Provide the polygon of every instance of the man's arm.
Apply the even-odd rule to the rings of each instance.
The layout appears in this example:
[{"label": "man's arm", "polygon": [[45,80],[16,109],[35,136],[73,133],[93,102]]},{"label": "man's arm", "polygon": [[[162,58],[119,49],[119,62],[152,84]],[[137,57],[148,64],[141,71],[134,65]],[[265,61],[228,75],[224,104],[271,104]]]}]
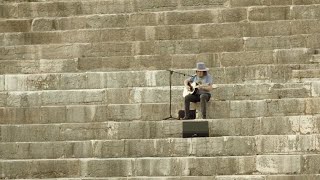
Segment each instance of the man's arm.
[{"label": "man's arm", "polygon": [[200,89],[204,90],[209,92],[212,91],[213,88],[211,84],[202,84],[204,85],[200,85],[199,88]]}]

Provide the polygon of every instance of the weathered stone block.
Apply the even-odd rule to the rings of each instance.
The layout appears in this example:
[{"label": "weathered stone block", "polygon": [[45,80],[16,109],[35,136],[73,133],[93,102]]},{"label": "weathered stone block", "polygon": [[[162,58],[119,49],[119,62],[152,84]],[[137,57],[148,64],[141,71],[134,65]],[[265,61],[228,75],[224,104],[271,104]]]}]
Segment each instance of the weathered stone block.
[{"label": "weathered stone block", "polygon": [[214,22],[214,18],[213,13],[209,10],[200,10],[196,11],[185,11],[171,12],[167,12],[166,15],[167,23],[168,25],[187,24],[195,24],[212,23]]},{"label": "weathered stone block", "polygon": [[320,17],[320,6],[318,5],[305,6],[301,5],[303,6],[293,6],[291,10],[291,15],[292,19],[319,19]]},{"label": "weathered stone block", "polygon": [[0,6],[0,16],[4,18],[17,18],[19,13],[18,9],[18,5],[2,4]]},{"label": "weathered stone block", "polygon": [[177,41],[158,41],[156,42],[156,46],[155,53],[158,54],[162,55],[181,54],[198,54],[200,50],[200,43],[202,43],[198,40],[179,40]]},{"label": "weathered stone block", "polygon": [[297,173],[301,173],[302,169],[301,165],[303,161],[302,157],[299,155],[268,155],[264,156],[257,156],[256,160],[256,164],[258,172],[272,174],[277,174],[288,173],[292,174]]},{"label": "weathered stone block", "polygon": [[56,59],[52,60],[48,59],[40,59],[39,62],[39,72],[54,73],[61,73],[70,72],[74,72],[78,71],[78,58],[74,58],[76,59]]},{"label": "weathered stone block", "polygon": [[14,179],[27,178],[49,178],[76,177],[80,177],[80,160],[41,160],[14,161],[2,160],[1,163],[2,169],[2,173],[1,177],[4,178]]},{"label": "weathered stone block", "polygon": [[117,88],[113,88],[111,89],[106,89],[107,98],[107,102],[111,104],[124,104],[137,103],[139,102],[134,100],[136,99],[132,98],[136,96],[131,94],[135,94],[135,91],[133,89],[129,88],[120,88],[122,89]]},{"label": "weathered stone block", "polygon": [[[182,171],[181,163],[179,159],[173,158],[154,158],[152,159],[139,159],[135,160],[134,164],[135,170],[135,174],[138,176],[177,176],[181,175]],[[143,168],[145,167],[150,167],[148,168]]]},{"label": "weathered stone block", "polygon": [[244,41],[244,49],[247,51],[269,50],[280,49],[300,48],[306,47],[308,42],[307,43],[306,37],[298,35],[299,36],[292,36],[272,37],[255,37],[245,38]]},{"label": "weathered stone block", "polygon": [[248,52],[232,52],[222,53],[221,56],[221,65],[226,67],[231,66],[246,66],[262,64],[273,64],[273,52],[271,51],[252,51]]},{"label": "weathered stone block", "polygon": [[[145,34],[146,36],[145,28],[137,27],[138,28],[133,28],[113,29],[101,30],[97,31],[97,37],[100,38],[95,41],[97,42],[102,41],[100,42],[115,41],[142,41],[146,40]],[[79,39],[83,38],[83,37],[80,33]],[[83,42],[87,42],[89,41],[85,41]],[[90,37],[91,36],[87,37],[90,38]]]},{"label": "weathered stone block", "polygon": [[299,180],[303,179],[308,180],[317,180],[319,177],[319,175],[313,175],[305,174],[303,175],[269,175],[267,178],[267,180]]},{"label": "weathered stone block", "polygon": [[291,28],[292,34],[309,34],[320,33],[319,29],[316,27],[319,27],[320,23],[320,21],[311,19],[302,19],[304,20],[299,20],[291,21]]},{"label": "weathered stone block", "polygon": [[243,37],[255,37],[274,36],[288,36],[294,34],[291,32],[291,28],[287,28],[290,27],[291,27],[291,21],[264,21],[262,22],[254,22],[244,23],[243,26]]},{"label": "weathered stone block", "polygon": [[135,42],[134,47],[134,55],[152,55],[156,54],[156,43],[153,41],[143,41],[139,42]]},{"label": "weathered stone block", "polygon": [[101,73],[83,73],[79,74],[77,73],[73,74],[69,73],[71,74],[61,74],[60,84],[60,88],[68,90],[69,89],[99,89],[103,88],[103,83],[102,85],[103,79],[103,74]]},{"label": "weathered stone block", "polygon": [[[107,31],[108,30],[74,30],[70,31],[65,31],[60,33],[61,35],[61,42],[64,43],[90,43],[99,42],[104,41],[102,40],[108,41],[108,37],[106,37],[103,33]],[[114,31],[110,30],[109,33],[114,35],[116,37],[114,37],[115,39],[119,38],[119,36],[116,32],[115,34]],[[115,31],[120,33],[122,31]],[[104,38],[103,40],[101,39]]]},{"label": "weathered stone block", "polygon": [[250,7],[248,10],[248,19],[251,21],[269,21],[282,20],[286,20],[290,19],[290,7],[288,6],[279,6],[277,7]]},{"label": "weathered stone block", "polygon": [[305,107],[306,109],[305,100],[301,99],[283,99],[281,100],[272,100],[267,102],[268,114],[272,116],[277,115],[283,115],[287,116],[292,115],[300,115],[305,113]]},{"label": "weathered stone block", "polygon": [[[30,59],[68,59],[77,58],[82,55],[84,55],[84,49],[88,48],[88,46],[83,44],[79,44],[74,43],[70,44],[64,44],[62,45],[58,44],[50,45],[46,45],[30,46],[31,51],[29,55],[29,46],[26,52],[25,51],[21,52],[26,54],[30,56],[29,60]],[[25,54],[22,56],[24,57],[26,55]],[[20,57],[16,57],[14,58],[18,58]]]},{"label": "weathered stone block", "polygon": [[[87,140],[98,139],[96,140],[105,139],[118,139],[117,134],[118,136],[118,129],[112,129],[113,126],[108,123],[92,123],[88,124],[84,123],[77,123],[73,124],[69,123],[67,124],[63,124],[59,126],[59,132],[50,138],[54,141],[56,138],[60,141],[72,141]],[[54,137],[57,136],[59,137]]]},{"label": "weathered stone block", "polygon": [[316,4],[320,4],[320,1],[318,0],[293,0],[293,5],[305,5]]},{"label": "weathered stone block", "polygon": [[80,54],[84,57],[96,57],[115,56],[132,56],[133,46],[131,42],[111,42],[109,43],[102,43],[86,44],[85,46],[81,46],[81,52],[82,53],[78,53],[78,57]]},{"label": "weathered stone block", "polygon": [[113,158],[118,157],[118,158],[122,157],[122,158],[126,156],[125,153],[125,144],[126,140],[101,140],[103,141],[97,140],[99,141],[94,141],[92,142],[93,156],[99,158]]},{"label": "weathered stone block", "polygon": [[47,107],[41,107],[40,109],[40,113],[41,119],[37,121],[33,121],[33,123],[65,123],[69,120],[66,115],[67,113],[66,107],[64,106],[51,106]]},{"label": "weathered stone block", "polygon": [[173,61],[171,56],[162,56],[158,55],[152,56],[153,55],[148,55],[146,56],[135,56],[133,60],[128,63],[125,63],[130,65],[130,69],[135,70],[163,70],[172,68],[172,61]]},{"label": "weathered stone block", "polygon": [[86,168],[86,176],[97,177],[124,177],[136,175],[132,173],[134,173],[134,159],[111,159],[109,160],[89,160],[82,162]]},{"label": "weathered stone block", "polygon": [[133,14],[130,14],[129,16],[128,25],[131,26],[154,26],[158,25],[158,13],[137,13]]},{"label": "weathered stone block", "polygon": [[[0,21],[0,31],[1,33],[10,32],[27,32],[31,31],[31,25],[32,21],[30,20],[4,20]],[[0,8],[1,10],[1,5]]]},{"label": "weathered stone block", "polygon": [[8,125],[6,126],[2,126],[1,129],[1,134],[2,142],[36,142],[51,141],[55,141],[62,140],[62,139],[66,140],[68,138],[62,137],[61,138],[59,134],[60,130],[59,126],[55,125],[26,125],[22,126],[16,125]]},{"label": "weathered stone block", "polygon": [[222,24],[215,24],[199,25],[198,29],[199,33],[199,38],[204,38],[202,39],[208,38],[212,39],[221,38],[238,38],[243,37],[243,24],[237,23],[224,23]]},{"label": "weathered stone block", "polygon": [[243,51],[244,45],[243,46],[244,42],[242,39],[235,39],[232,38],[228,39],[223,39],[207,40],[203,40],[199,42],[200,44],[200,53],[204,53],[221,52],[234,52]]},{"label": "weathered stone block", "polygon": [[0,91],[4,91],[5,89],[5,76],[4,75],[0,75]]},{"label": "weathered stone block", "polygon": [[210,136],[214,137],[215,136],[238,136],[240,135],[251,136],[259,134],[261,130],[259,118],[234,118],[232,119],[215,119],[210,122]]},{"label": "weathered stone block", "polygon": [[66,122],[78,123],[95,122],[101,122],[106,121],[108,117],[107,114],[109,113],[107,110],[107,105],[103,105],[99,106],[95,105],[92,105],[88,106],[67,106],[66,109]]},{"label": "weathered stone block", "polygon": [[[215,158],[191,158],[187,159],[189,174],[189,175],[193,176],[208,175],[222,175],[239,174],[243,174],[250,173],[254,172],[256,168],[255,163],[255,159],[254,157],[246,156],[242,156],[244,157],[239,157],[219,158],[221,157]],[[202,167],[208,167],[206,168],[200,168]],[[233,166],[230,165],[232,164]]]},{"label": "weathered stone block", "polygon": [[47,159],[70,158],[76,158],[89,157],[93,157],[92,144],[88,140],[83,142],[54,142],[32,143],[2,143],[0,150],[4,153],[2,158],[15,159]]},{"label": "weathered stone block", "polygon": [[257,150],[259,154],[274,153],[299,153],[297,152],[305,153],[318,151],[317,144],[318,146],[318,137],[314,136],[302,136],[291,135],[287,136],[260,136],[256,138],[257,146]]},{"label": "weathered stone block", "polygon": [[19,108],[4,107],[0,108],[0,124],[24,124],[39,123],[41,122],[40,109],[39,107],[35,107]]},{"label": "weathered stone block", "polygon": [[6,75],[6,89],[9,91],[27,91],[48,90],[55,90],[60,88],[60,82],[61,78],[60,75],[56,74],[46,74],[42,75]]},{"label": "weathered stone block", "polygon": [[266,180],[266,176],[264,175],[232,175],[230,176],[217,176],[216,175],[215,180]]},{"label": "weathered stone block", "polygon": [[[41,106],[41,92],[14,92],[12,91],[8,93],[7,104],[6,104],[7,106],[16,107],[24,107],[37,106]],[[3,99],[5,98],[0,98]]]},{"label": "weathered stone block", "polygon": [[308,63],[311,58],[312,54],[312,52],[310,49],[304,48],[300,48],[302,49],[286,49],[280,50],[282,49],[276,50],[274,50],[274,52],[275,62],[279,64],[295,64]]},{"label": "weathered stone block", "polygon": [[174,0],[163,0],[155,1],[141,0],[138,0],[134,1],[134,10],[138,12],[143,11],[158,11],[173,10],[177,8],[178,6],[178,1]]},{"label": "weathered stone block", "polygon": [[130,0],[120,0],[118,1],[96,1],[95,3],[89,2],[81,2],[86,5],[85,6],[87,10],[86,14],[95,14],[93,13],[102,14],[116,14],[127,13],[131,13],[135,11],[134,5],[134,1]]},{"label": "weathered stone block", "polygon": [[251,101],[245,100],[247,101],[231,101],[230,104],[230,117],[235,118],[245,118],[266,116],[267,112],[267,105],[265,101],[263,100],[255,101]]},{"label": "weathered stone block", "polygon": [[222,7],[229,1],[225,0],[183,0],[185,1],[181,1],[182,8],[183,7],[187,7],[189,6],[193,8],[205,6],[220,7]]},{"label": "weathered stone block", "polygon": [[193,26],[187,25],[183,25],[185,26],[161,26],[155,27],[155,39],[158,40],[171,40],[188,39],[192,39],[194,36],[194,31]]},{"label": "weathered stone block", "polygon": [[227,9],[222,9],[219,16],[219,22],[237,22],[246,21],[248,19],[248,15],[247,10],[246,8],[225,8]]},{"label": "weathered stone block", "polygon": [[[163,104],[141,104],[141,110],[142,114],[141,115],[143,120],[151,120],[149,121],[156,120],[160,120],[165,118],[169,116],[170,112],[170,110],[167,104],[161,103]],[[178,112],[176,111],[171,111],[174,112]]]},{"label": "weathered stone block", "polygon": [[82,104],[93,104],[91,103],[100,104],[106,102],[105,96],[105,90],[91,90],[83,91],[85,90],[79,91],[75,90],[72,90],[68,91],[46,91],[41,94],[42,104],[42,105],[46,106],[55,105],[61,105]]},{"label": "weathered stone block", "polygon": [[108,113],[108,119],[115,121],[120,121],[124,119],[127,120],[136,120],[141,119],[141,109],[140,104],[133,104],[131,105],[108,105],[107,111]]},{"label": "weathered stone block", "polygon": [[302,156],[303,164],[305,166],[302,166],[301,171],[302,173],[309,174],[317,174],[315,173],[319,172],[319,157],[320,159],[319,155],[313,154],[315,155],[304,155]]},{"label": "weathered stone block", "polygon": [[290,0],[276,1],[278,0],[230,0],[230,6],[233,7],[239,7],[256,6],[272,6],[287,5],[291,5],[292,3],[292,1]]}]

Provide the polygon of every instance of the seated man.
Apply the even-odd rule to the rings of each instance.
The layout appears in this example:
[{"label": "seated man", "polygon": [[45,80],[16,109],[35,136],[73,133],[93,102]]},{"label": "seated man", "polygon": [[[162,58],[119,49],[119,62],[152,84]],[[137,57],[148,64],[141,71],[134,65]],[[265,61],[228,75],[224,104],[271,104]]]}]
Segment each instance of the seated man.
[{"label": "seated man", "polygon": [[185,80],[184,83],[185,89],[188,90],[184,92],[184,96],[185,116],[183,119],[190,119],[190,102],[200,102],[201,111],[202,115],[202,119],[206,119],[206,110],[207,102],[210,100],[211,96],[210,92],[213,88],[212,85],[213,81],[212,77],[208,72],[209,69],[204,66],[206,65],[202,62],[198,62],[196,65],[196,69],[193,70],[197,71],[195,75]]}]

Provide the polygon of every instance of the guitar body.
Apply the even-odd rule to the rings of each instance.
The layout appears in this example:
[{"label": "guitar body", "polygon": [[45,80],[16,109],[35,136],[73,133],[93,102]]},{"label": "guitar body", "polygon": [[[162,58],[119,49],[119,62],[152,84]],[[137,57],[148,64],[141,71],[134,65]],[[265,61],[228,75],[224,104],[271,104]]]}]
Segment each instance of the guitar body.
[{"label": "guitar body", "polygon": [[189,83],[190,90],[185,87],[183,93],[183,97],[188,96],[186,95],[192,94],[192,95],[197,93],[198,89],[198,84],[194,82],[190,84]]}]

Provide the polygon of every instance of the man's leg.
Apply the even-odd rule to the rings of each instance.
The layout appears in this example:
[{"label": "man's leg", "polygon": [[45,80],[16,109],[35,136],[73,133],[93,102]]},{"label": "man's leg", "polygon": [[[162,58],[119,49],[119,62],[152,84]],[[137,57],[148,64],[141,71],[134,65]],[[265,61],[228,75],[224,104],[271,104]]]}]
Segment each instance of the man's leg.
[{"label": "man's leg", "polygon": [[207,102],[209,101],[210,97],[210,95],[208,94],[201,94],[200,97],[200,103],[201,107],[202,119],[206,119],[206,112]]},{"label": "man's leg", "polygon": [[185,109],[185,117],[182,119],[190,119],[190,103],[193,102],[199,102],[200,100],[200,96],[196,95],[192,95],[190,94],[186,96],[185,97],[185,103],[184,101]]}]

